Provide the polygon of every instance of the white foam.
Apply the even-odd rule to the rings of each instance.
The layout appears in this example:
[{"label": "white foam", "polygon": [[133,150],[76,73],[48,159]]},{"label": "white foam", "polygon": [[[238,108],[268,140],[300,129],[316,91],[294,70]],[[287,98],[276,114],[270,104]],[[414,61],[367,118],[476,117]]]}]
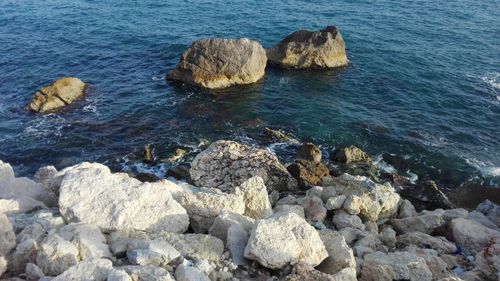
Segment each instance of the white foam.
[{"label": "white foam", "polygon": [[[500,90],[500,73],[498,72],[489,72],[484,75],[480,77],[482,81],[486,83],[493,88],[497,90]],[[500,100],[499,96],[497,96],[497,99]]]},{"label": "white foam", "polygon": [[496,166],[492,163],[488,161],[486,162],[473,158],[465,158],[466,162],[470,165],[478,169],[483,177],[500,177],[500,167]]},{"label": "white foam", "polygon": [[380,154],[375,157],[374,164],[381,170],[385,172],[393,174],[397,173],[397,171],[395,167],[391,165],[384,161],[383,162],[382,154],[381,156]]},{"label": "white foam", "polygon": [[407,170],[407,172],[405,173],[407,173],[409,177],[407,177],[409,181],[413,184],[416,184],[416,182],[418,179],[418,175],[414,173],[409,170]]}]

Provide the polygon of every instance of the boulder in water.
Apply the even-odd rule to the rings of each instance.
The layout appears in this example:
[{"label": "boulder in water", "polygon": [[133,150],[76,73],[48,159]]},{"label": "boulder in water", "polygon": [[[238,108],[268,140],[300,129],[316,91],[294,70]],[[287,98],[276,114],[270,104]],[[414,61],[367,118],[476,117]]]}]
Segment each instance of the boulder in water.
[{"label": "boulder in water", "polygon": [[167,79],[180,81],[210,89],[217,89],[226,88],[230,86],[254,83],[259,80],[264,76],[267,59],[265,51],[261,45],[257,42],[246,38],[240,39],[204,39],[195,41],[183,54],[176,68],[168,74]]},{"label": "boulder in water", "polygon": [[83,96],[86,86],[84,82],[77,78],[73,77],[67,77],[56,81],[50,85],[42,88],[35,93],[34,97],[28,106],[28,109],[35,112],[43,113],[56,110],[70,104],[77,99]]},{"label": "boulder in water", "polygon": [[298,69],[319,68],[321,69],[338,67],[348,65],[348,60],[345,51],[345,44],[339,30],[334,26],[329,26],[324,29],[319,31],[314,31],[302,30],[294,32],[285,38],[274,47],[266,51],[270,64],[276,66],[284,68],[294,68]]}]

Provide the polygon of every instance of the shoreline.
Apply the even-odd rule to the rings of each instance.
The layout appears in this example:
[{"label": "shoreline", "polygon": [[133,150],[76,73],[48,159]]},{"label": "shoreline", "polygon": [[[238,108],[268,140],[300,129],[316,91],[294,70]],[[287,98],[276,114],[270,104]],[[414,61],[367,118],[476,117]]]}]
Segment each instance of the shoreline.
[{"label": "shoreline", "polygon": [[[142,182],[125,173],[113,173],[102,164],[84,162],[58,171],[53,167],[43,167],[35,174],[34,179],[16,178],[9,164],[0,162],[0,181],[5,186],[0,191],[0,222],[6,233],[0,244],[0,265],[4,262],[5,277],[17,276],[23,280],[58,280],[80,279],[91,271],[96,280],[131,280],[131,276],[161,278],[156,280],[307,280],[398,280],[489,280],[496,274],[492,263],[500,252],[500,206],[486,200],[471,212],[448,204],[446,196],[431,184],[418,190],[428,201],[413,205],[393,183],[372,181],[368,176],[348,174],[363,166],[362,172],[369,175],[372,159],[360,149],[352,147],[333,153],[332,160],[346,168],[334,175],[321,156],[321,150],[311,142],[303,144],[294,162],[286,167],[271,151],[231,141],[218,141],[208,145],[194,158],[189,169],[178,171],[178,180],[158,179],[148,174],[136,175]],[[392,174],[391,182],[396,183],[405,180]],[[154,155],[144,153],[148,161],[154,159]],[[40,234],[35,234],[33,228],[40,228]],[[126,279],[112,279],[115,274]]]}]

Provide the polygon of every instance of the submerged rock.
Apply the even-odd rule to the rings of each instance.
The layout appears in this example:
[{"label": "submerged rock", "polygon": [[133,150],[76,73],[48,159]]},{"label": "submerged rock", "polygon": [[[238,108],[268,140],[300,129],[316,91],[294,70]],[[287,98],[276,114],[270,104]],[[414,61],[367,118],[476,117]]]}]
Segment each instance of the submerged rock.
[{"label": "submerged rock", "polygon": [[70,104],[77,99],[84,95],[85,88],[86,84],[79,79],[72,77],[67,77],[56,81],[50,85],[42,88],[36,92],[33,99],[28,105],[28,109],[35,112],[43,113],[52,111]]},{"label": "submerged rock", "polygon": [[324,29],[319,31],[313,31],[303,30],[297,31],[289,35],[272,48],[267,50],[268,62],[272,65],[284,68],[294,68],[298,69],[317,68],[331,68],[348,65],[348,60],[345,51],[345,44],[341,35],[335,26],[329,26]]},{"label": "submerged rock", "polygon": [[322,262],[328,255],[324,246],[316,230],[305,221],[304,219],[293,213],[277,213],[269,218],[260,220],[252,230],[245,251],[245,257],[257,261],[262,265],[268,268],[275,269],[282,268],[288,264],[294,264],[301,261],[311,265],[316,266]]},{"label": "submerged rock", "polygon": [[60,189],[59,204],[60,211],[66,222],[83,222],[96,225],[104,232],[132,229],[141,230],[160,231],[183,232],[187,230],[189,223],[189,218],[185,209],[173,199],[171,194],[163,185],[162,181],[154,183],[143,183],[122,173],[112,174],[107,166],[99,164],[86,162],[75,166],[65,172]]},{"label": "submerged rock", "polygon": [[259,80],[264,76],[267,59],[265,51],[259,43],[255,41],[245,38],[240,39],[204,39],[195,41],[183,54],[176,68],[169,73],[167,78],[171,80],[177,80],[211,89],[220,89],[235,85],[248,84],[253,83]]},{"label": "submerged rock", "polygon": [[224,191],[232,190],[250,178],[256,176],[260,176],[264,181],[268,191],[277,190],[284,191],[295,190],[297,186],[297,182],[289,173],[274,154],[266,150],[254,148],[246,145],[231,141],[220,140],[211,144],[209,148],[198,154],[194,159],[191,165],[190,174],[194,183],[199,186],[219,188]]}]

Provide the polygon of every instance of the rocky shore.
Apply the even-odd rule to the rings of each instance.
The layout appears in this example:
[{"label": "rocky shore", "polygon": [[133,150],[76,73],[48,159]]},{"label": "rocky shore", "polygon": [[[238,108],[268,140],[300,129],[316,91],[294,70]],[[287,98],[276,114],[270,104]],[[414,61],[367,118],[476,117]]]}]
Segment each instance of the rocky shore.
[{"label": "rocky shore", "polygon": [[[371,175],[371,157],[358,148],[350,147],[333,152],[329,163],[324,162],[321,149],[311,143],[303,144],[294,163],[284,164],[269,150],[222,139],[213,143],[195,157],[185,175],[177,175],[183,180],[150,178],[143,182],[125,173],[113,173],[106,165],[85,162],[58,171],[53,166],[41,167],[32,178],[16,177],[11,166],[0,161],[0,280],[180,280],[333,280],[337,281],[366,280],[441,280],[499,280],[500,260],[500,206],[486,200],[474,210],[457,208],[431,183],[418,190],[422,195],[402,192],[405,179],[394,175]],[[267,135],[276,138],[285,138],[280,132],[268,130]]]}]

